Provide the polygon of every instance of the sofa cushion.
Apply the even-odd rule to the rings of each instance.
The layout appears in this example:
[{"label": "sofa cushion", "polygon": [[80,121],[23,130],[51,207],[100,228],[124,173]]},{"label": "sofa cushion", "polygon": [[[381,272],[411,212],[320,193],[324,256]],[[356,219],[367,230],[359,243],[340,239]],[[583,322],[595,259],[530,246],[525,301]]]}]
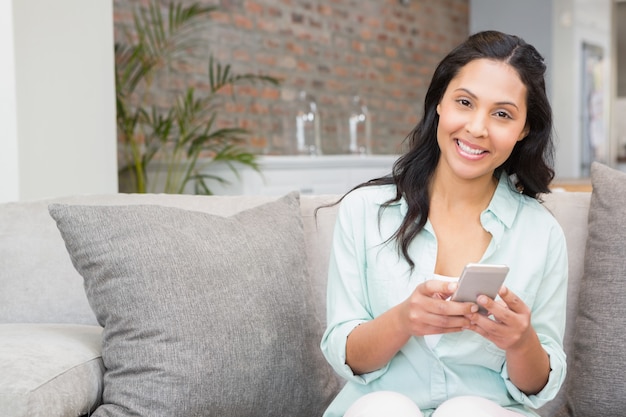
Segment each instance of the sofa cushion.
[{"label": "sofa cushion", "polygon": [[273,416],[280,415],[319,416],[336,390],[332,374],[319,351],[320,327],[311,304],[311,289],[307,270],[298,195],[294,193],[270,203],[226,217],[162,206],[82,206],[52,205],[49,210],[60,230],[73,263],[84,278],[87,297],[103,329],[103,354],[105,368],[103,403],[92,416],[193,416],[216,415],[241,416]]},{"label": "sofa cushion", "polygon": [[102,379],[104,370],[101,358],[101,327],[97,326],[64,324],[0,324],[0,417],[29,417],[74,416],[83,415],[94,409],[99,403],[102,391]]},{"label": "sofa cushion", "polygon": [[622,370],[626,359],[626,262],[626,174],[596,162],[592,164],[591,179],[593,188],[588,221],[589,232],[587,242],[583,277],[580,286],[573,350],[569,360],[569,373],[566,388],[566,403],[558,416],[612,416],[623,415],[626,405],[626,376]]}]

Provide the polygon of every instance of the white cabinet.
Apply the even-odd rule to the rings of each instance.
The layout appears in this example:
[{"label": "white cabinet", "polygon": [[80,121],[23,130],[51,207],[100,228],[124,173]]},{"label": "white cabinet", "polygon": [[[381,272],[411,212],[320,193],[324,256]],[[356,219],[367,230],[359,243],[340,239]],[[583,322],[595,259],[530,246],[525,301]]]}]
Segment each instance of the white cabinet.
[{"label": "white cabinet", "polygon": [[390,174],[398,155],[375,155],[369,156],[332,155],[315,157],[303,156],[259,156],[258,161],[260,168],[260,173],[248,167],[239,166],[237,175],[224,165],[219,166],[211,165],[210,172],[228,180],[230,184],[222,185],[212,182],[208,185],[212,192],[219,195],[235,195],[239,194],[256,195],[282,195],[292,191],[298,191],[303,194],[341,194],[346,192],[356,185],[371,179]]}]

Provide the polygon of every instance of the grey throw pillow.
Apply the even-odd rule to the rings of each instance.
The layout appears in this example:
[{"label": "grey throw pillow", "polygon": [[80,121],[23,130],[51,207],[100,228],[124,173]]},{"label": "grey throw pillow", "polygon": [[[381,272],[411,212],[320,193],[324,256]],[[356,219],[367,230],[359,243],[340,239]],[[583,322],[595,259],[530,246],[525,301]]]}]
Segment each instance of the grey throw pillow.
[{"label": "grey throw pillow", "polygon": [[626,174],[595,162],[591,167],[592,192],[588,223],[589,229],[586,251],[584,273],[581,283],[572,353],[569,359],[569,371],[566,395],[566,403],[559,415],[576,417],[617,416],[623,415],[626,408],[626,375],[624,371],[626,362],[626,331]]},{"label": "grey throw pillow", "polygon": [[51,205],[49,209],[60,230],[73,263],[84,279],[87,298],[104,330],[102,356],[105,367],[103,403],[92,415],[96,417],[147,416],[153,417],[232,416],[320,416],[336,389],[331,369],[327,367],[318,347],[321,336],[311,303],[311,291],[306,265],[303,229],[297,193],[293,193],[278,200],[237,214],[229,218],[161,206],[83,206]]}]

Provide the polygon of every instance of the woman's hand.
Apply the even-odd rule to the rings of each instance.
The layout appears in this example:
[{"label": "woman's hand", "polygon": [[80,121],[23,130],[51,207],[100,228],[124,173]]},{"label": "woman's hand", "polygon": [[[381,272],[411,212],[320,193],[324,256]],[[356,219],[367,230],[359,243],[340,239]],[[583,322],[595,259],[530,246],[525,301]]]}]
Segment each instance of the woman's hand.
[{"label": "woman's hand", "polygon": [[406,332],[413,336],[458,332],[471,326],[470,317],[478,311],[478,305],[471,303],[456,303],[446,301],[455,291],[459,284],[436,280],[429,280],[419,285],[411,295],[403,303],[398,306],[401,325]]},{"label": "woman's hand", "polygon": [[445,301],[456,290],[457,284],[434,280],[430,280],[419,285],[407,299],[374,319],[363,323],[355,328],[348,336],[346,350],[346,362],[351,368],[355,374],[364,374],[380,368],[390,361],[393,356],[403,347],[411,336],[420,336],[429,334],[448,333],[460,331],[470,326],[470,316],[478,310],[478,305],[471,303],[458,303]]},{"label": "woman's hand", "polygon": [[478,296],[477,303],[483,307],[493,316],[493,320],[486,316],[479,314],[471,315],[471,325],[470,329],[480,334],[492,342],[499,348],[506,351],[526,343],[535,333],[530,323],[531,315],[530,310],[523,301],[507,288],[503,286],[498,293],[502,299],[500,303],[484,295]]},{"label": "woman's hand", "polygon": [[498,302],[483,295],[478,297],[477,302],[487,310],[493,319],[477,313],[469,316],[471,323],[469,328],[492,342],[498,347],[506,352],[507,368],[511,381],[522,391],[529,395],[538,393],[547,383],[550,370],[549,357],[541,345],[538,337],[531,323],[531,312],[528,306],[515,294],[503,286],[498,293],[502,300]]}]

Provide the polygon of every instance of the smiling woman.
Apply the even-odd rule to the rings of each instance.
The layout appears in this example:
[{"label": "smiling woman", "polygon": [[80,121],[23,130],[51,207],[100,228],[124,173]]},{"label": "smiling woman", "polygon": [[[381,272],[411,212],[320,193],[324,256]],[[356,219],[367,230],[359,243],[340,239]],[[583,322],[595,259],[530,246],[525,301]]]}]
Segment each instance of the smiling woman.
[{"label": "smiling woman", "polygon": [[437,133],[438,143],[442,153],[439,170],[452,169],[460,178],[473,179],[479,176],[493,178],[493,171],[505,162],[511,154],[516,143],[524,138],[528,132],[526,124],[526,99],[527,89],[514,69],[506,63],[489,59],[478,59],[467,64],[451,82],[437,107],[439,118],[439,124]]},{"label": "smiling woman", "polygon": [[[329,268],[327,326],[321,345],[327,360],[349,382],[326,411],[325,417],[353,416],[368,417],[386,415],[391,405],[405,404],[401,410],[394,408],[394,416],[475,417],[536,416],[534,410],[556,396],[566,374],[562,340],[564,328],[567,270],[565,238],[558,223],[538,200],[541,193],[548,192],[553,175],[552,160],[551,111],[545,90],[543,60],[535,48],[518,37],[493,31],[474,34],[445,57],[436,69],[424,101],[424,115],[409,136],[409,151],[396,161],[392,175],[364,183],[345,195],[340,202]],[[470,302],[447,301],[457,287],[458,277],[467,263],[508,265],[509,273],[495,300],[482,294]],[[479,306],[490,314],[479,314]]]}]

